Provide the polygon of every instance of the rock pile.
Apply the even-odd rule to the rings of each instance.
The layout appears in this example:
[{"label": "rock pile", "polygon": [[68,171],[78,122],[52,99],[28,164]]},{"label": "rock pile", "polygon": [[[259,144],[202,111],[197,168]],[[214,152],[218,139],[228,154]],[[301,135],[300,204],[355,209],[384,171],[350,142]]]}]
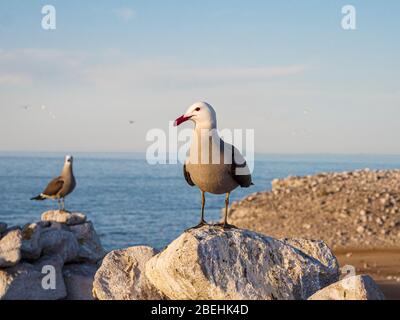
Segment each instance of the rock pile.
[{"label": "rock pile", "polygon": [[241,299],[306,299],[319,290],[339,280],[339,268],[335,257],[323,242],[303,239],[279,240],[261,235],[251,231],[236,229],[226,230],[213,226],[206,226],[201,228],[188,231],[183,234],[160,253],[148,247],[135,247],[123,250],[112,251],[105,258],[95,277],[94,294],[99,299]]},{"label": "rock pile", "polygon": [[291,177],[281,180],[274,180],[272,184],[272,191],[253,194],[243,200],[232,205],[230,221],[235,225],[253,230],[276,237],[303,237],[323,240],[330,246],[334,248],[369,248],[374,247],[391,248],[400,246],[400,170],[382,171],[373,171],[367,169],[359,171],[340,173],[323,173],[315,176],[299,177]]},{"label": "rock pile", "polygon": [[187,231],[160,252],[150,247],[140,246],[111,251],[103,259],[104,251],[90,221],[83,214],[48,212],[42,215],[42,221],[19,228],[3,228],[0,244],[0,299],[65,299],[86,300],[90,299],[109,300],[226,299],[246,300],[335,299],[382,299],[383,296],[371,278],[364,277],[338,281],[340,272],[337,260],[324,241],[301,239],[277,239],[243,229],[223,229],[217,226],[207,226]]},{"label": "rock pile", "polygon": [[0,299],[92,299],[92,286],[94,275],[98,268],[97,263],[104,257],[104,251],[91,222],[86,220],[86,216],[79,213],[70,213],[55,211],[44,212],[41,222],[26,225],[22,228],[9,228],[4,224],[0,224]]}]

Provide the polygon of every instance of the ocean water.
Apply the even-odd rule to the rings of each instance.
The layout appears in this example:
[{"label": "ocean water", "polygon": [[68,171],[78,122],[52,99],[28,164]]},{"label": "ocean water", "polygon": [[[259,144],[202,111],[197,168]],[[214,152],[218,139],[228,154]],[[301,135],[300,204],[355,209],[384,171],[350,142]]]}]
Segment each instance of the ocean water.
[{"label": "ocean water", "polygon": [[[162,248],[179,235],[187,228],[197,224],[200,214],[200,193],[196,188],[188,186],[183,178],[181,165],[148,165],[143,154],[102,154],[96,153],[90,154],[76,153],[74,157],[74,173],[77,180],[77,188],[66,200],[66,209],[85,213],[94,224],[104,246],[108,250],[136,245],[148,245],[158,248]],[[41,192],[51,178],[59,175],[63,162],[64,154],[0,153],[0,221],[12,226],[38,221],[43,211],[57,208],[57,203],[49,200],[42,202],[36,202],[28,200]],[[272,179],[296,175],[307,175],[321,172],[344,171],[367,168],[374,169],[391,169],[400,168],[400,156],[331,155],[257,155],[254,167],[253,178],[255,185],[248,189],[237,189],[232,194],[231,201],[238,200],[251,193],[259,191],[270,190]],[[224,205],[224,196],[206,195],[206,220],[217,221],[221,216],[221,209]]]}]

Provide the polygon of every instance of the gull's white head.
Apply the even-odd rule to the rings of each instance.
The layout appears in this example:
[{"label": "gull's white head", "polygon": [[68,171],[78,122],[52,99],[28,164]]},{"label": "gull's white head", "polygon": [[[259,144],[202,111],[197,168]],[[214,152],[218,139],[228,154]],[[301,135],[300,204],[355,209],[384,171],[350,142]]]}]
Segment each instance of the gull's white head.
[{"label": "gull's white head", "polygon": [[177,126],[184,122],[190,120],[194,122],[197,128],[204,129],[216,129],[217,126],[216,113],[212,106],[205,102],[197,102],[188,108],[185,114],[175,120],[174,126]]},{"label": "gull's white head", "polygon": [[68,164],[72,164],[73,162],[73,157],[70,155],[66,155],[65,159],[65,163]]}]

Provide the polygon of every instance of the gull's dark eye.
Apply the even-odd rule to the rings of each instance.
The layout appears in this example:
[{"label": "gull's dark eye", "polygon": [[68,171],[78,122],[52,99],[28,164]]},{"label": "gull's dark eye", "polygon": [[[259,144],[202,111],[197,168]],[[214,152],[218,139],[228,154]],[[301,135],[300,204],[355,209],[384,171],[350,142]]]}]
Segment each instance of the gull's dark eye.
[{"label": "gull's dark eye", "polygon": [[198,107],[194,110],[196,111],[200,111],[200,107]]}]

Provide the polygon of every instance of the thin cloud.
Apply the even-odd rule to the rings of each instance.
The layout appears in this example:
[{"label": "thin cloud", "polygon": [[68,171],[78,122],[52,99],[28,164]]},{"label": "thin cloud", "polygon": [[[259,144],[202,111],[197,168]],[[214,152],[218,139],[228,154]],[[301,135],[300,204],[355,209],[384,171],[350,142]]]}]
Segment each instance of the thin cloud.
[{"label": "thin cloud", "polygon": [[190,67],[177,63],[150,61],[152,62],[123,62],[111,65],[102,65],[87,69],[87,79],[92,82],[98,85],[107,87],[116,84],[115,79],[119,79],[118,86],[130,85],[134,84],[141,87],[156,88],[169,88],[174,87],[178,88],[199,87],[216,87],[230,85],[239,85],[261,83],[280,77],[286,77],[300,75],[310,68],[306,65],[271,66],[251,67],[224,67],[198,66]]},{"label": "thin cloud", "polygon": [[66,51],[50,49],[38,49],[24,48],[26,49],[6,50],[0,50],[0,84],[14,86],[28,85],[36,82],[41,83],[54,83],[58,80],[64,83],[68,81],[73,82],[79,81],[81,77],[81,69],[88,65],[88,56],[84,53],[76,51]]},{"label": "thin cloud", "polygon": [[67,51],[48,49],[33,49],[27,48],[15,50],[0,50],[0,84],[19,85],[34,83],[58,84],[78,86],[84,84],[91,84],[101,87],[111,87],[116,86],[120,88],[134,85],[141,88],[156,89],[164,89],[179,88],[183,90],[193,88],[215,88],[223,86],[240,86],[248,84],[261,84],[274,79],[284,77],[290,77],[304,74],[310,67],[305,64],[300,64],[260,66],[228,66],[192,65],[163,59],[157,60],[138,61],[120,52],[107,51],[94,54],[80,51]]},{"label": "thin cloud", "polygon": [[136,15],[136,11],[134,9],[126,7],[122,8],[119,8],[114,10],[114,14],[120,19],[124,21],[129,21],[133,19]]},{"label": "thin cloud", "polygon": [[0,74],[0,85],[9,86],[20,86],[29,84],[32,82],[29,76],[23,74],[13,73],[9,73],[5,74]]}]

